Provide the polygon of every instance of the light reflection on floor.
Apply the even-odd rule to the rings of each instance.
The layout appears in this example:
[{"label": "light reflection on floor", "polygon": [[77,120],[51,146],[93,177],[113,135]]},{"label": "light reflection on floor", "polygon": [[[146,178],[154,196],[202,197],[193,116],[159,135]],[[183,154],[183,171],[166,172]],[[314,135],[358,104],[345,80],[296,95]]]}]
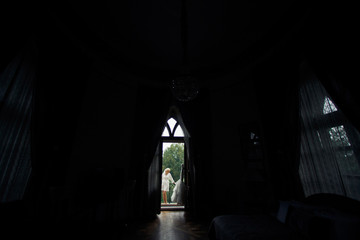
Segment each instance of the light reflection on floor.
[{"label": "light reflection on floor", "polygon": [[160,240],[193,240],[197,239],[202,240],[208,239],[208,228],[207,224],[201,223],[194,221],[189,217],[185,211],[161,211],[157,218],[146,223],[136,229],[133,234],[125,239],[137,239]]}]

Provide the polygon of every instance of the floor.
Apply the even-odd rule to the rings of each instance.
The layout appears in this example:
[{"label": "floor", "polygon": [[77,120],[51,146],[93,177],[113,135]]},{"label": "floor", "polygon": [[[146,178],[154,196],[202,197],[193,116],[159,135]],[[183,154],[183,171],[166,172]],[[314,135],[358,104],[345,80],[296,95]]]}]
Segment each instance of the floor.
[{"label": "floor", "polygon": [[176,210],[178,211],[163,211],[154,219],[146,223],[141,224],[135,228],[129,231],[121,237],[121,239],[138,240],[136,239],[157,240],[208,240],[208,224],[204,222],[195,221],[184,211]]}]

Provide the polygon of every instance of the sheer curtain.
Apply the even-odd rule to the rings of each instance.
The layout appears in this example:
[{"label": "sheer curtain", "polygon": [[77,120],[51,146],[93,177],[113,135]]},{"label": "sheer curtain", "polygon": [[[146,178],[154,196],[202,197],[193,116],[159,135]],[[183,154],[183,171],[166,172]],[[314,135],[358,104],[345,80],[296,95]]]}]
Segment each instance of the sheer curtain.
[{"label": "sheer curtain", "polygon": [[0,76],[0,168],[0,202],[7,202],[21,200],[22,199],[31,171],[30,127],[32,107],[34,70],[34,60],[31,51],[23,51],[14,58],[3,71]]},{"label": "sheer curtain", "polygon": [[302,183],[305,195],[306,196],[312,195],[318,193],[331,193],[346,196],[355,199],[360,200],[360,157],[358,149],[360,146],[360,137],[359,133],[350,123],[339,108],[326,91],[316,76],[305,63],[301,69],[300,104],[300,119],[301,129],[300,160],[299,173]]}]

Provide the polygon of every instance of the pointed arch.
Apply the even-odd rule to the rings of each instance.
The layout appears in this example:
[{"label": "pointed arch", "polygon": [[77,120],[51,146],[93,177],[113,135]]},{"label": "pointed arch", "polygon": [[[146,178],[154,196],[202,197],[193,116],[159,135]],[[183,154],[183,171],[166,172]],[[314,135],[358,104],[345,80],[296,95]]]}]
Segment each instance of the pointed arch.
[{"label": "pointed arch", "polygon": [[175,105],[171,106],[168,113],[167,120],[163,128],[162,135],[160,136],[165,137],[180,137],[184,138],[190,137],[190,135],[184,124],[181,114],[179,110]]},{"label": "pointed arch", "polygon": [[[180,195],[181,197],[175,201],[179,200],[177,208],[188,208],[188,187],[190,182],[188,168],[189,170],[189,159],[190,161],[189,152],[189,143],[190,135],[184,123],[180,112],[177,106],[173,105],[169,109],[165,124],[164,122],[163,131],[161,136],[161,140],[159,145],[163,147],[162,153],[164,154],[164,150],[169,146],[173,146],[173,144],[182,146],[183,150],[183,156],[179,159],[182,159],[181,168],[179,170],[179,165],[175,164],[176,173],[180,173],[173,176],[178,175],[177,178],[182,180],[186,190]],[[161,210],[167,210],[170,208],[165,204],[161,204],[162,200],[164,196],[163,195],[158,204],[161,205]],[[166,195],[169,202],[169,197],[173,197],[171,188],[168,195]],[[164,164],[162,157],[161,159],[161,163]],[[164,168],[163,164],[161,168]]]},{"label": "pointed arch", "polygon": [[165,125],[163,130],[162,137],[185,137],[184,132],[181,126],[181,124],[172,117],[170,117],[167,121]]}]

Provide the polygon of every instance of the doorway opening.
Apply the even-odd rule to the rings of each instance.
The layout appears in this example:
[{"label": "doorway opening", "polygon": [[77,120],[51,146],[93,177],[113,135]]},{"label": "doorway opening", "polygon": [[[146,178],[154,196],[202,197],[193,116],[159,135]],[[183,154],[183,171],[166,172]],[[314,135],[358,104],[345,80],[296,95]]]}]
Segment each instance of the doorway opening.
[{"label": "doorway opening", "polygon": [[184,210],[186,203],[186,192],[187,178],[186,173],[187,165],[185,137],[184,132],[178,121],[171,117],[168,120],[164,128],[161,138],[162,154],[161,161],[162,165],[161,190],[161,210]]}]

